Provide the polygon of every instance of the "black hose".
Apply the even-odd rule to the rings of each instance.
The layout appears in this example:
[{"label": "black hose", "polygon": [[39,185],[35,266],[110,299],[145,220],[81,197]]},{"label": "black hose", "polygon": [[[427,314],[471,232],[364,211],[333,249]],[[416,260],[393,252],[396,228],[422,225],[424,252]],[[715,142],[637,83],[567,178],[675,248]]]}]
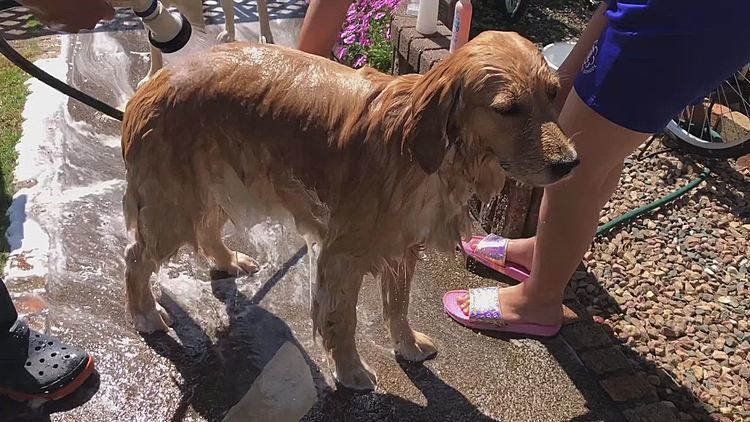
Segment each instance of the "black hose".
[{"label": "black hose", "polygon": [[116,120],[122,121],[124,116],[123,112],[64,83],[38,67],[32,63],[11,47],[5,39],[0,36],[0,52],[9,60],[28,74],[60,92],[81,102],[91,107]]}]

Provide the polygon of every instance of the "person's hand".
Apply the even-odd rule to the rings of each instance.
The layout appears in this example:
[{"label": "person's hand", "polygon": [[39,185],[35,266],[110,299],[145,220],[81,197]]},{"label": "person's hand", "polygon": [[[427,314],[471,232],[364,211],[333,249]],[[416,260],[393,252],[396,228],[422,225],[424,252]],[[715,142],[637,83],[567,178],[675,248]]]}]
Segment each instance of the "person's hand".
[{"label": "person's hand", "polygon": [[92,29],[99,21],[114,18],[114,10],[110,4],[105,0],[18,0],[19,3],[26,7],[45,25],[54,30],[68,32],[77,32],[84,29]]}]

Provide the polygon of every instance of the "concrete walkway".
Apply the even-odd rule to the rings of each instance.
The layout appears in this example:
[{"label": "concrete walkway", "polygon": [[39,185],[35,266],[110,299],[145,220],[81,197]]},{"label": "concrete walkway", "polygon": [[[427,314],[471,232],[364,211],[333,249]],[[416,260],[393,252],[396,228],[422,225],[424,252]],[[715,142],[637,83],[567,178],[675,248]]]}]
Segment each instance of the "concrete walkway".
[{"label": "concrete walkway", "polygon": [[[442,313],[440,298],[445,290],[495,283],[467,273],[459,256],[430,254],[419,264],[412,294],[411,317],[414,327],[433,337],[440,351],[436,359],[422,365],[400,364],[394,359],[383,324],[378,286],[372,279],[366,282],[360,298],[358,338],[360,352],[380,376],[376,393],[354,396],[334,391],[330,366],[319,344],[314,344],[308,312],[308,263],[303,245],[289,222],[269,221],[253,228],[250,237],[228,232],[230,244],[263,262],[263,270],[255,276],[211,282],[206,263],[187,251],[158,275],[162,303],[176,322],[167,335],[140,336],[125,318],[123,249],[128,242],[120,209],[124,173],[119,144],[119,124],[34,82],[28,102],[17,180],[21,188],[14,201],[11,232],[12,253],[6,282],[33,326],[85,347],[96,359],[98,372],[78,395],[62,402],[33,408],[0,399],[0,421],[144,421],[199,420],[290,420],[304,414],[307,421],[373,420],[477,421],[488,420],[521,421],[618,420],[608,409],[610,404],[561,337],[546,341],[496,339],[463,329]],[[146,43],[141,32],[129,31],[62,36],[62,54],[41,64],[72,84],[111,104],[124,104],[147,69]],[[277,43],[294,45],[301,20],[273,20]],[[239,24],[239,38],[257,40],[257,23]]]}]

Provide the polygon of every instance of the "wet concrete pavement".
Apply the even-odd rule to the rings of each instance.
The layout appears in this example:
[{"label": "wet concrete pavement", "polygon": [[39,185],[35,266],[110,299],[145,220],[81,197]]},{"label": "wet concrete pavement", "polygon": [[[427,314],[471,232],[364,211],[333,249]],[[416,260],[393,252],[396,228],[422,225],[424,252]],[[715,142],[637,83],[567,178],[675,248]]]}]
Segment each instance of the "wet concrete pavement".
[{"label": "wet concrete pavement", "polygon": [[[176,321],[170,333],[142,336],[134,331],[124,312],[124,248],[128,241],[120,208],[124,173],[119,146],[119,124],[75,102],[56,97],[48,88],[35,85],[27,107],[27,129],[33,133],[22,140],[21,148],[35,150],[22,155],[17,180],[21,189],[15,199],[11,243],[14,247],[8,270],[7,285],[33,326],[86,348],[96,359],[98,373],[72,398],[34,408],[0,399],[0,421],[52,420],[57,421],[126,421],[221,420],[225,415],[232,420],[287,420],[299,414],[312,421],[385,420],[519,421],[616,420],[608,402],[561,338],[546,341],[497,339],[463,329],[443,314],[439,297],[447,290],[495,283],[467,273],[459,256],[428,254],[419,264],[415,278],[410,311],[413,327],[429,335],[439,348],[437,358],[422,365],[396,362],[382,320],[379,286],[373,279],[365,281],[358,309],[358,350],[380,376],[376,393],[355,396],[334,389],[330,365],[319,343],[314,343],[309,315],[308,261],[304,244],[288,222],[269,221],[254,227],[248,235],[227,231],[229,245],[261,261],[263,270],[254,276],[212,281],[206,262],[185,250],[156,277],[162,303]],[[63,36],[61,57],[46,63],[74,85],[111,104],[124,104],[147,69],[146,43],[141,33],[134,31]],[[294,45],[300,20],[273,21],[276,43]],[[237,38],[257,40],[257,24],[240,24]]]}]

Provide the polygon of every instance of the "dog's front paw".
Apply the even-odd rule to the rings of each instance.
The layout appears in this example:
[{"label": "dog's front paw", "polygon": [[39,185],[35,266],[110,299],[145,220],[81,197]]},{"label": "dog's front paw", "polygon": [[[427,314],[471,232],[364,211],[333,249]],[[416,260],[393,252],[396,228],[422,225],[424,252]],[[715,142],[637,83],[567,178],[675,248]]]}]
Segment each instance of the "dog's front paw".
[{"label": "dog's front paw", "polygon": [[343,387],[358,392],[369,392],[374,390],[377,384],[377,376],[369,367],[366,363],[361,361],[349,368],[339,368],[338,364],[334,376],[338,384]]},{"label": "dog's front paw", "polygon": [[417,331],[412,331],[413,336],[405,336],[401,341],[397,341],[394,346],[394,350],[397,356],[412,362],[421,362],[433,358],[437,353],[437,349],[432,340],[424,334]]},{"label": "dog's front paw", "polygon": [[260,267],[256,261],[248,255],[238,252],[232,251],[232,261],[224,264],[218,263],[215,270],[221,273],[225,273],[229,276],[250,275],[257,273],[260,269]]},{"label": "dog's front paw", "polygon": [[254,274],[258,272],[260,268],[258,264],[254,259],[247,255],[236,251],[236,264],[239,269],[246,274],[250,275]]},{"label": "dog's front paw", "polygon": [[169,330],[169,327],[172,323],[171,318],[163,307],[157,304],[156,308],[146,313],[133,313],[132,317],[133,319],[133,323],[137,331],[142,333],[149,334],[160,331],[165,332]]},{"label": "dog's front paw", "polygon": [[234,34],[229,33],[229,32],[225,30],[218,34],[217,39],[218,42],[225,43],[234,42],[235,38]]}]

